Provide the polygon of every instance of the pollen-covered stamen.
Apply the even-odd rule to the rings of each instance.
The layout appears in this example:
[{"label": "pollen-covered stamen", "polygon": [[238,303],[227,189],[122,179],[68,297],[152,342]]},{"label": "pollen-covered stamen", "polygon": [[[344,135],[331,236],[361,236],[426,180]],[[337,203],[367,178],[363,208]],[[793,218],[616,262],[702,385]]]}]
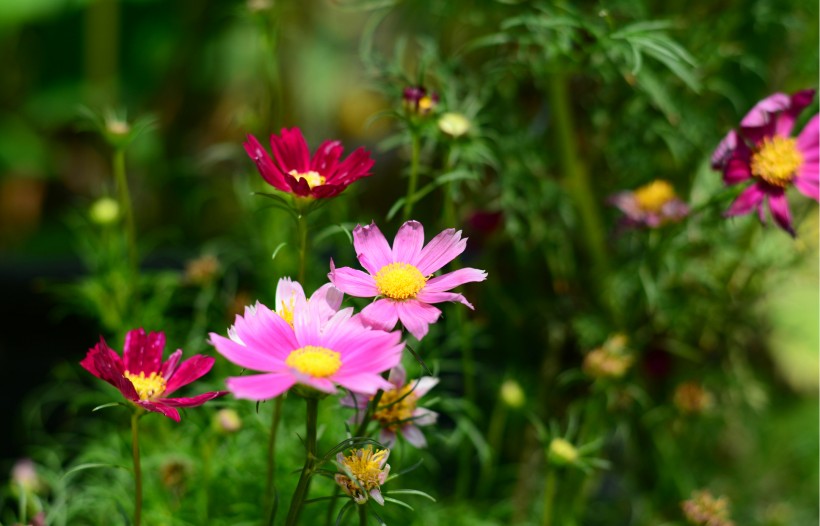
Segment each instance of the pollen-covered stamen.
[{"label": "pollen-covered stamen", "polygon": [[317,172],[311,170],[311,171],[301,173],[294,169],[289,172],[290,175],[294,177],[297,181],[301,179],[306,180],[307,184],[311,189],[317,186],[325,185],[326,181],[326,178]]},{"label": "pollen-covered stamen", "polygon": [[293,328],[294,320],[295,300],[295,296],[293,293],[290,298],[287,302],[285,300],[281,300],[281,304],[280,309],[277,309],[276,313],[289,324]]},{"label": "pollen-covered stamen", "polygon": [[353,449],[350,455],[345,457],[341,452],[337,456],[337,461],[341,469],[345,470],[347,474],[352,475],[352,479],[346,475],[336,475],[336,481],[345,492],[360,504],[367,500],[366,494],[379,489],[381,485],[385,483],[391,467],[386,464],[390,451],[386,449],[374,451],[370,447],[361,449]]},{"label": "pollen-covered stamen", "polygon": [[751,162],[751,172],[755,176],[774,186],[785,187],[792,181],[803,162],[803,157],[797,146],[796,139],[782,136],[765,137],[752,155]]},{"label": "pollen-covered stamen", "polygon": [[166,381],[161,374],[154,372],[146,377],[144,372],[140,372],[138,375],[125,371],[123,376],[131,382],[138,395],[140,400],[152,400],[159,397],[165,392],[166,386]]},{"label": "pollen-covered stamen", "polygon": [[379,421],[382,426],[392,430],[412,422],[413,415],[416,409],[418,397],[412,392],[414,384],[408,384],[400,388],[384,391],[379,402],[378,408],[374,411],[373,416],[375,420]]},{"label": "pollen-covered stamen", "polygon": [[382,267],[376,275],[375,278],[376,285],[381,295],[396,300],[405,300],[414,297],[425,286],[427,278],[423,275],[419,269],[412,265],[405,263],[391,263]]},{"label": "pollen-covered stamen", "polygon": [[309,345],[292,351],[285,360],[286,365],[294,369],[300,373],[313,377],[324,378],[332,375],[338,371],[342,364],[340,353],[323,347],[313,346]]},{"label": "pollen-covered stamen", "polygon": [[655,213],[660,212],[664,205],[676,198],[675,190],[668,181],[660,180],[656,180],[639,188],[634,191],[634,196],[640,209],[645,212]]}]

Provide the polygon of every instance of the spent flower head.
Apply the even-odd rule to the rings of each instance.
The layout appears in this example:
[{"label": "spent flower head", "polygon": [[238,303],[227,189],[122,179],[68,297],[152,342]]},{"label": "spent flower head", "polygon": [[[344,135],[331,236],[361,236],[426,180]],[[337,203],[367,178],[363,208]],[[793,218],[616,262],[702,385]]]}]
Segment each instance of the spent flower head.
[{"label": "spent flower head", "polygon": [[370,497],[379,504],[384,506],[384,499],[381,493],[381,487],[386,481],[390,471],[390,466],[386,463],[390,453],[390,449],[380,449],[374,450],[369,446],[365,448],[352,449],[349,455],[345,456],[342,452],[338,453],[336,462],[340,472],[335,475],[335,480],[342,490],[358,504],[365,504]]},{"label": "spent flower head", "polygon": [[686,518],[689,523],[695,526],[734,526],[734,522],[730,519],[729,502],[726,496],[714,497],[708,490],[699,490],[693,492],[691,498],[682,502],[681,507]]},{"label": "spent flower head", "polygon": [[628,351],[627,344],[628,340],[626,336],[622,334],[615,334],[607,339],[602,346],[590,351],[584,358],[582,366],[583,372],[593,379],[615,379],[623,377],[634,362],[634,356]]},{"label": "spent flower head", "polygon": [[685,414],[700,414],[709,409],[713,406],[714,400],[712,394],[708,391],[699,383],[695,381],[689,381],[679,384],[676,388],[673,397],[673,402],[676,408],[681,412]]}]

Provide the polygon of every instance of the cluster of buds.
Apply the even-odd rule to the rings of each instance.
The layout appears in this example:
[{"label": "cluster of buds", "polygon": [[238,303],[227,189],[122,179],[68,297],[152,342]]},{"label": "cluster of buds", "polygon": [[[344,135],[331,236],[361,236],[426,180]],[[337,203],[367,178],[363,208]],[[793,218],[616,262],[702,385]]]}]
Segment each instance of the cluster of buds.
[{"label": "cluster of buds", "polygon": [[602,346],[591,351],[585,356],[582,367],[584,373],[594,379],[615,379],[623,377],[634,361],[634,357],[628,352],[627,345],[628,340],[626,336],[622,334],[616,334],[607,339]]},{"label": "cluster of buds", "polygon": [[682,510],[687,520],[692,524],[696,526],[734,526],[734,522],[730,519],[728,499],[724,496],[716,498],[709,492],[705,490],[701,490],[693,492],[691,498],[681,503]]},{"label": "cluster of buds", "polygon": [[365,504],[370,497],[381,505],[384,505],[384,498],[381,494],[380,488],[386,481],[391,467],[386,463],[390,452],[387,448],[374,451],[371,447],[357,449],[353,449],[347,457],[341,451],[337,456],[337,464],[341,472],[335,475],[335,480],[342,490],[358,504]]},{"label": "cluster of buds", "polygon": [[430,114],[439,103],[439,97],[437,93],[433,92],[428,92],[423,86],[409,86],[404,89],[402,97],[405,109],[409,113],[413,115],[418,115],[425,116]]}]

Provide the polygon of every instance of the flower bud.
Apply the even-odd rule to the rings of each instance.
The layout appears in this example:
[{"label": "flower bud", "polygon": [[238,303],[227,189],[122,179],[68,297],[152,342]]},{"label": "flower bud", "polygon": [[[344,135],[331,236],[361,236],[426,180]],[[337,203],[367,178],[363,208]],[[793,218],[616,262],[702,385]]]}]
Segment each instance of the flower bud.
[{"label": "flower bud", "polygon": [[120,218],[120,209],[119,204],[115,199],[108,197],[102,197],[94,202],[89,209],[89,215],[92,221],[98,225],[105,226],[115,223]]},{"label": "flower bud", "polygon": [[456,138],[463,136],[470,130],[471,124],[470,122],[463,114],[451,112],[446,112],[438,119],[438,126],[441,131],[447,135]]},{"label": "flower bud", "polygon": [[17,461],[12,468],[11,477],[13,483],[19,486],[26,492],[35,492],[40,488],[41,484],[40,478],[37,474],[34,462],[30,459],[25,458]]},{"label": "flower bud", "polygon": [[526,402],[526,395],[518,382],[510,379],[503,382],[500,389],[500,396],[503,402],[509,407],[513,409],[518,409],[524,406]]},{"label": "flower bud", "polygon": [[242,428],[242,422],[237,412],[232,409],[221,409],[213,416],[213,427],[218,433],[225,434],[230,434],[236,432]]},{"label": "flower bud", "polygon": [[579,458],[579,454],[576,448],[568,441],[562,438],[554,438],[550,443],[548,450],[548,458],[551,463],[556,466],[563,466],[575,464]]}]

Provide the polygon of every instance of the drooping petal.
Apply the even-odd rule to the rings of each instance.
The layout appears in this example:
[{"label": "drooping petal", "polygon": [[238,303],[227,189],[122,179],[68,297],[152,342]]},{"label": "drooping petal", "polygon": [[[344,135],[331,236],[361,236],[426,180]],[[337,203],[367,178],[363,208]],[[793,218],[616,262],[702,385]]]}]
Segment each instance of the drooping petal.
[{"label": "drooping petal", "polygon": [[226,384],[229,390],[238,398],[258,401],[273,398],[285,392],[296,383],[296,378],[288,372],[273,373],[253,375],[238,377],[231,377],[226,380]]},{"label": "drooping petal", "polygon": [[170,378],[176,370],[183,353],[181,349],[179,349],[171,354],[168,359],[164,362],[162,366],[161,373],[162,377],[166,379]]},{"label": "drooping petal", "polygon": [[422,250],[420,254],[418,264],[415,265],[424,276],[432,274],[453,260],[465,250],[466,246],[467,238],[461,239],[461,232],[451,228],[443,231],[433,238]]},{"label": "drooping petal", "polygon": [[399,316],[397,306],[398,302],[391,299],[382,298],[373,302],[368,305],[361,311],[361,315],[367,326],[388,331],[393,329],[398,321]]},{"label": "drooping petal", "polygon": [[369,492],[370,498],[371,498],[379,504],[383,506],[384,506],[384,498],[380,492],[380,488],[377,487],[372,489]]},{"label": "drooping petal", "polygon": [[762,188],[760,184],[755,183],[744,190],[736,199],[730,207],[724,214],[726,216],[734,216],[748,213],[755,209],[763,200],[767,194]]},{"label": "drooping petal", "polygon": [[416,263],[424,244],[424,230],[422,224],[417,221],[410,220],[404,223],[399,229],[394,240],[392,250],[393,261],[408,263],[412,265]]},{"label": "drooping petal", "polygon": [[248,135],[246,141],[243,145],[245,150],[249,156],[255,163],[260,174],[264,180],[280,191],[289,192],[290,188],[285,182],[283,175],[279,168],[275,165],[270,157],[256,138],[252,135]]},{"label": "drooping petal", "polygon": [[165,335],[161,332],[153,332],[146,334],[144,330],[142,328],[131,330],[126,334],[123,353],[123,359],[126,371],[137,374],[143,371],[147,377],[151,373],[160,372],[162,364],[162,354],[165,344]]},{"label": "drooping petal", "polygon": [[427,442],[425,436],[417,426],[411,424],[405,426],[401,429],[402,435],[405,439],[409,443],[415,447],[421,449],[427,447]]},{"label": "drooping petal", "polygon": [[357,255],[365,255],[366,258],[359,257],[359,260],[362,265],[370,274],[375,275],[384,266],[393,262],[393,258],[392,251],[386,239],[374,222],[366,226],[357,225],[353,232],[354,248]]},{"label": "drooping petal", "polygon": [[180,418],[178,410],[163,403],[156,403],[148,401],[138,400],[134,402],[140,406],[149,411],[160,413],[176,422],[180,422]]},{"label": "drooping petal", "polygon": [[211,400],[228,394],[228,391],[215,391],[200,394],[193,397],[171,398],[162,398],[154,401],[158,404],[162,404],[174,407],[193,407],[201,405]]},{"label": "drooping petal", "polygon": [[429,325],[435,322],[442,312],[431,305],[415,300],[406,300],[397,304],[399,318],[404,326],[417,340],[421,340],[427,333],[429,329]]},{"label": "drooping petal", "polygon": [[465,283],[472,282],[480,282],[487,279],[487,273],[483,270],[472,268],[462,268],[428,280],[423,289],[424,292],[443,292],[448,291]]},{"label": "drooping petal", "polygon": [[[221,354],[230,361],[242,367],[260,371],[264,371],[269,372],[283,369],[284,357],[276,357],[271,354],[262,352],[258,349],[251,348],[241,345],[230,339],[226,338],[214,333],[210,333],[210,342],[217,350]],[[296,349],[297,345],[295,343],[291,350]]]},{"label": "drooping petal", "polygon": [[331,259],[331,270],[328,277],[334,286],[344,293],[356,297],[374,297],[380,294],[372,276],[361,271],[348,267],[336,268],[334,263]]},{"label": "drooping petal", "polygon": [[271,145],[274,156],[282,172],[287,175],[292,169],[299,173],[305,173],[309,171],[310,163],[310,158],[308,148],[305,140],[299,128],[294,128],[290,129],[283,128],[279,136],[271,135]]},{"label": "drooping petal", "polygon": [[820,122],[817,120],[820,119],[820,115],[814,115],[804,127],[799,135],[797,139],[797,147],[803,158],[803,163],[817,163],[820,158],[820,141],[819,132]]},{"label": "drooping petal", "polygon": [[790,96],[790,106],[776,116],[775,132],[779,135],[787,137],[791,135],[796,120],[799,115],[812,101],[816,90],[810,89],[797,92]]},{"label": "drooping petal", "polygon": [[340,141],[326,141],[321,144],[317,150],[311,162],[310,169],[325,177],[328,182],[332,180],[332,178],[344,149]]},{"label": "drooping petal", "polygon": [[795,237],[795,233],[793,227],[787,199],[784,191],[781,188],[779,191],[771,192],[768,199],[769,209],[775,222],[784,230],[789,233],[792,237]]},{"label": "drooping petal", "polygon": [[179,367],[170,377],[166,377],[166,388],[163,394],[166,396],[172,393],[180,387],[188,384],[198,379],[210,371],[215,361],[213,357],[201,355],[196,355],[180,363]]},{"label": "drooping petal", "polygon": [[423,289],[416,297],[419,301],[430,304],[445,302],[457,302],[462,304],[474,311],[474,308],[472,304],[466,300],[466,298],[461,294],[449,292],[430,292]]}]

